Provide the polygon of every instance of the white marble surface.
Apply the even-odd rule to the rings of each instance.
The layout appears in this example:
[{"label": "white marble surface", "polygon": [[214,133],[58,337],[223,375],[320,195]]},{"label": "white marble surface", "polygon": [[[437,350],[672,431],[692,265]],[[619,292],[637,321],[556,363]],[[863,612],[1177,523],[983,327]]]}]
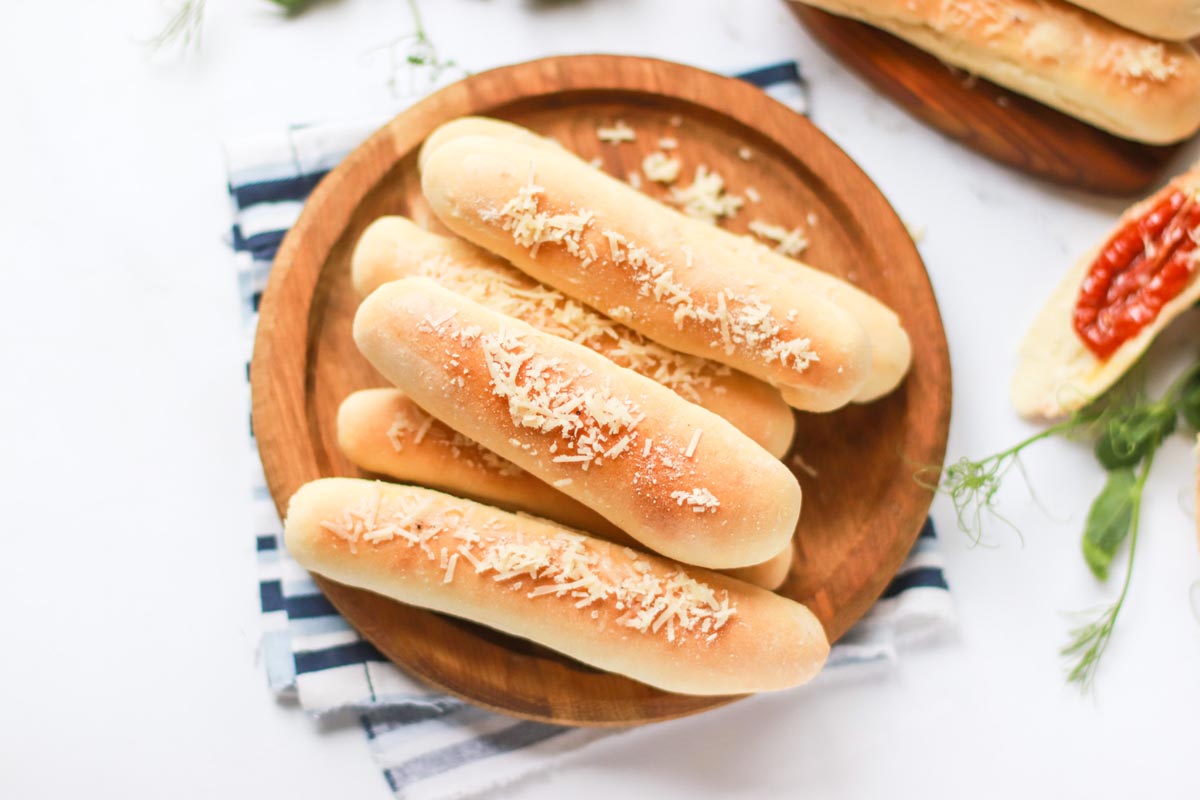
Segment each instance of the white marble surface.
[{"label": "white marble surface", "polygon": [[[0,797],[385,797],[357,728],[324,728],[269,697],[256,655],[257,603],[242,461],[245,401],[234,282],[222,238],[228,219],[218,142],[225,136],[299,121],[374,116],[401,105],[387,92],[385,64],[367,51],[408,30],[403,4],[390,0],[329,1],[298,21],[280,21],[262,0],[212,0],[202,53],[189,63],[150,64],[137,41],[155,26],[160,2],[67,3],[9,0],[0,9],[0,150],[5,156],[0,222],[4,291],[0,293],[0,502],[6,527],[0,565]],[[1098,604],[1115,592],[1092,581],[1079,556],[1077,530],[1101,478],[1084,448],[1052,441],[1028,459],[1048,514],[1014,490],[1003,501],[1026,540],[1001,535],[994,549],[970,548],[943,500],[934,505],[962,618],[958,634],[906,653],[894,670],[835,679],[789,695],[759,699],[598,746],[559,771],[513,786],[507,797],[818,797],[1195,796],[1200,625],[1188,604],[1189,587],[1200,575],[1189,493],[1191,456],[1182,438],[1157,463],[1134,586],[1092,700],[1064,688],[1058,658],[1069,611]],[[1006,388],[1020,331],[1069,261],[1105,230],[1119,204],[1049,187],[985,162],[911,120],[823,55],[776,0],[596,0],[547,4],[514,0],[424,0],[428,29],[445,54],[477,69],[553,53],[599,51],[654,55],[723,71],[796,56],[814,84],[815,120],[865,168],[908,221],[927,230],[921,246],[941,302],[955,368],[951,456],[986,453],[1026,432],[1006,403]],[[1194,315],[1173,337],[1177,346],[1200,329]]]}]

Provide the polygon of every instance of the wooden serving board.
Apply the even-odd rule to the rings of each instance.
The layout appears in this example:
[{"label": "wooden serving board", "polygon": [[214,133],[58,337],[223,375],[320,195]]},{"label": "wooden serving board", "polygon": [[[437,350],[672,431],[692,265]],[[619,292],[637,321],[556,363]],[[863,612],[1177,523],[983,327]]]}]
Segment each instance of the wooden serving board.
[{"label": "wooden serving board", "polygon": [[1182,145],[1154,146],[1121,139],[1038,102],[954,68],[901,39],[856,20],[839,17],[796,2],[788,2],[794,13],[823,47],[897,104],[933,128],[994,160],[1056,183],[1104,194],[1126,196],[1146,194]]},{"label": "wooden serving board", "polygon": [[[919,255],[894,211],[862,171],[812,124],[747,84],[680,65],[640,58],[582,55],[541,60],[477,74],[434,95],[387,123],[320,183],[281,246],[264,296],[252,368],[253,420],[268,484],[280,512],[299,485],[319,477],[362,475],[336,448],[335,412],[343,397],[355,390],[384,383],[351,342],[351,322],[358,303],[349,280],[349,255],[363,228],[382,214],[403,214],[437,229],[420,191],[415,157],[424,138],[442,122],[474,113],[512,120],[555,138],[587,159],[598,155],[608,171],[625,177],[664,136],[677,138],[687,177],[701,162],[725,176],[734,193],[755,186],[763,200],[744,209],[727,227],[742,232],[752,218],[811,229],[810,260],[859,284],[898,310],[913,338],[915,366],[902,387],[883,401],[829,415],[799,415],[797,447],[818,476],[799,471],[805,494],[797,561],[782,592],[811,606],[834,640],[862,616],[884,589],[912,546],[928,511],[932,495],[913,481],[914,464],[942,464],[951,403],[948,351],[935,299]],[[564,724],[631,725],[692,714],[736,698],[678,696],[584,666],[544,648],[464,622],[318,579],[330,600],[364,636],[401,667],[449,693],[503,713]],[[598,142],[595,128],[619,119],[638,130],[637,142],[614,145]],[[753,152],[748,161],[737,154],[745,146]]]}]

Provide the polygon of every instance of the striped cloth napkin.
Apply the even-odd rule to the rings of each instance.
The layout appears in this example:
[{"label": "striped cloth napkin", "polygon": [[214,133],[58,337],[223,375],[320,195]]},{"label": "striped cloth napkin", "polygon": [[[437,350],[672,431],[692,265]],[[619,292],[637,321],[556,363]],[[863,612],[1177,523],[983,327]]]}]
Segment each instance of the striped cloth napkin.
[{"label": "striped cloth napkin", "polygon": [[[556,758],[618,731],[565,727],[515,719],[484,710],[432,690],[402,673],[350,627],[318,590],[308,574],[281,549],[282,527],[265,484],[252,431],[248,441],[263,628],[262,652],[271,690],[281,697],[292,698],[313,715],[350,710],[358,714],[377,765],[395,796],[409,800],[441,800],[477,794],[554,763]],[[317,182],[382,122],[378,119],[368,124],[311,125],[229,143],[226,152],[233,211],[232,239],[241,299],[248,372],[260,298],[277,248]],[[954,615],[931,523],[925,526],[911,554],[874,609],[832,649],[829,667],[894,660],[900,639],[933,634],[948,625]],[[785,62],[739,75],[802,114],[807,110],[807,91],[795,62]]]}]

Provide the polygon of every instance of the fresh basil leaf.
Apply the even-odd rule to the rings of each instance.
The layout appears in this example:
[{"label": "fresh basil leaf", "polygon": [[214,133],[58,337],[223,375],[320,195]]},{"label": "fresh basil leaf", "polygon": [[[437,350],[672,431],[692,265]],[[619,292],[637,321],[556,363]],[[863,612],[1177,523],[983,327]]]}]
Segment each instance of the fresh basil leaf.
[{"label": "fresh basil leaf", "polygon": [[1101,580],[1107,579],[1109,568],[1119,547],[1129,536],[1133,515],[1134,503],[1138,490],[1138,479],[1133,469],[1125,468],[1109,472],[1106,484],[1091,506],[1086,522],[1082,543],[1083,556],[1094,575]]},{"label": "fresh basil leaf", "polygon": [[1149,451],[1155,448],[1174,431],[1177,421],[1175,408],[1166,405],[1134,407],[1110,420],[1095,445],[1095,455],[1106,469],[1113,470],[1136,466]]}]

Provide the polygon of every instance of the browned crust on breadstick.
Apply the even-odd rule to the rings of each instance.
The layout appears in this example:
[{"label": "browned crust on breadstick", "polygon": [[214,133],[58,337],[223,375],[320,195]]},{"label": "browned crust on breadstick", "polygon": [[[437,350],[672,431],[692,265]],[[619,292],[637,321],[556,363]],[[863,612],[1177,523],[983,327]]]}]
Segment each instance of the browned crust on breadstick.
[{"label": "browned crust on breadstick", "polygon": [[719,361],[780,387],[789,403],[806,410],[828,411],[850,402],[870,377],[870,342],[862,325],[828,297],[798,286],[796,273],[751,263],[732,263],[728,252],[711,250],[713,228],[667,207],[561,151],[487,136],[465,136],[446,141],[427,155],[421,186],[434,212],[453,232],[499,255],[534,278],[607,313],[651,339],[680,351]]},{"label": "browned crust on breadstick", "polygon": [[795,427],[793,412],[775,388],[719,363],[670,350],[551,288],[543,286],[499,258],[463,240],[429,233],[404,217],[383,217],[371,224],[358,240],[352,259],[352,275],[356,289],[363,297],[385,282],[411,276],[429,277],[448,289],[541,330],[577,342],[672,389],[682,397],[724,417],[774,455],[781,458],[790,447]]},{"label": "browned crust on breadstick", "polygon": [[1073,4],[1102,16],[1121,26],[1153,38],[1185,42],[1200,36],[1200,0],[1070,0]]},{"label": "browned crust on breadstick", "polygon": [[1033,98],[1122,137],[1160,145],[1190,137],[1200,126],[1200,57],[1190,45],[1158,41],[1124,29],[1107,20],[1059,0],[803,0],[806,4],[863,21],[899,36],[947,62]]},{"label": "browned crust on breadstick", "polygon": [[[620,544],[638,546],[636,540],[587,507],[574,500],[429,415],[398,389],[382,388],[353,392],[340,405],[337,422],[339,446],[344,454],[361,469],[494,505],[507,510],[529,513]],[[760,564],[727,571],[730,576],[773,591],[785,581],[794,557],[794,545],[791,541],[776,557]]]},{"label": "browned crust on breadstick", "polygon": [[666,388],[583,347],[492,311],[422,278],[410,278],[384,285],[364,301],[355,318],[354,336],[360,350],[380,372],[430,414],[594,510],[654,550],[681,561],[714,568],[746,567],[772,558],[784,548],[794,532],[800,509],[800,487],[785,466],[722,418],[682,399]]},{"label": "browned crust on breadstick", "polygon": [[[871,295],[850,283],[800,261],[776,252],[747,236],[738,235],[715,226],[708,226],[704,251],[715,258],[718,251],[727,252],[727,264],[737,265],[747,262],[788,274],[794,283],[806,286],[808,291],[827,297],[853,316],[863,327],[870,341],[871,362],[868,379],[853,398],[855,402],[870,402],[891,392],[903,379],[911,365],[911,342],[896,313]],[[500,120],[482,117],[463,117],[444,124],[435,130],[422,145],[419,160],[422,169],[432,153],[443,144],[454,139],[475,135],[511,140],[564,153],[569,153],[556,142],[517,125]]]},{"label": "browned crust on breadstick", "polygon": [[284,537],[291,556],[304,567],[337,582],[366,589],[402,602],[461,617],[544,645],[583,662],[672,692],[721,695],[787,689],[814,677],[830,649],[820,623],[803,605],[714,572],[690,568],[565,529],[545,521],[511,514],[426,489],[332,477],[306,484],[290,499]]}]

